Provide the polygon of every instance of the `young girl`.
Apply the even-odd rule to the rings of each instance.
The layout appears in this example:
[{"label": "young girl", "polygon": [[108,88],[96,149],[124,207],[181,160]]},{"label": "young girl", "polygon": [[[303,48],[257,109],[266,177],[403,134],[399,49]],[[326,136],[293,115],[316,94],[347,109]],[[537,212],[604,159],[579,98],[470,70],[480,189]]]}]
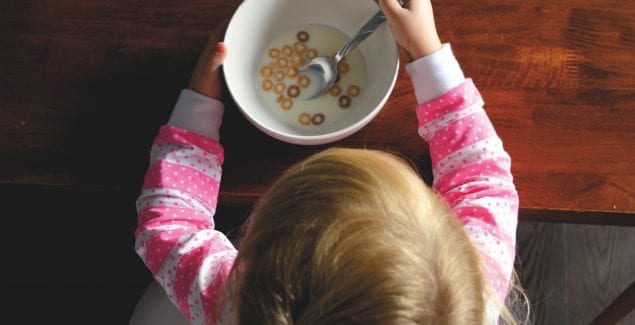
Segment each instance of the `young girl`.
[{"label": "young girl", "polygon": [[188,90],[183,90],[167,126],[163,126],[152,147],[151,161],[137,205],[136,250],[172,302],[192,324],[238,323],[243,324],[496,324],[500,316],[509,323],[516,323],[503,301],[511,288],[518,206],[518,198],[510,171],[510,160],[483,109],[483,102],[473,82],[465,78],[448,44],[442,45],[436,32],[430,0],[411,0],[405,9],[395,0],[380,0],[392,33],[413,61],[405,66],[412,80],[419,104],[416,109],[420,136],[429,143],[434,175],[434,189],[427,187],[408,163],[390,154],[371,150],[331,149],[314,155],[287,170],[256,206],[245,228],[245,237],[238,252],[223,234],[213,229],[224,152],[218,138],[223,110],[219,69],[228,51],[221,42],[206,48],[195,70]]}]

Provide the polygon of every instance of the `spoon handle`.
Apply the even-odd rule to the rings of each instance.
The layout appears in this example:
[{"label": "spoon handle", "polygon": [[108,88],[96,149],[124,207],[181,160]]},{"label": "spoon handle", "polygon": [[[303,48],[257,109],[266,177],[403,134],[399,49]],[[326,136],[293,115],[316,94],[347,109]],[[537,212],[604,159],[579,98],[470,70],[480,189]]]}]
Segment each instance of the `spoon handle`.
[{"label": "spoon handle", "polygon": [[373,16],[343,48],[336,54],[334,58],[336,62],[339,62],[342,58],[350,53],[354,49],[363,41],[378,27],[386,20],[386,17],[382,11],[380,10]]},{"label": "spoon handle", "polygon": [[[343,48],[338,51],[334,58],[337,63],[354,49],[370,35],[377,28],[387,19],[385,15],[380,9],[358,32]],[[404,7],[408,4],[408,0],[400,0],[401,5]]]}]

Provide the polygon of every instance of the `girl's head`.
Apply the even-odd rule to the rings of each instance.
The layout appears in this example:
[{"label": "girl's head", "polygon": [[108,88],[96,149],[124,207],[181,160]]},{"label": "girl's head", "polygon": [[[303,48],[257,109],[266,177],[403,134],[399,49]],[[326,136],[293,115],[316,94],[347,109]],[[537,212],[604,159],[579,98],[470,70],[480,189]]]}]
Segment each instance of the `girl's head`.
[{"label": "girl's head", "polygon": [[368,150],[330,149],[313,156],[289,169],[272,187],[257,206],[250,219],[232,274],[229,294],[235,306],[239,324],[481,324],[485,316],[485,285],[481,274],[478,254],[458,222],[441,199],[426,185],[406,162],[388,153]]}]

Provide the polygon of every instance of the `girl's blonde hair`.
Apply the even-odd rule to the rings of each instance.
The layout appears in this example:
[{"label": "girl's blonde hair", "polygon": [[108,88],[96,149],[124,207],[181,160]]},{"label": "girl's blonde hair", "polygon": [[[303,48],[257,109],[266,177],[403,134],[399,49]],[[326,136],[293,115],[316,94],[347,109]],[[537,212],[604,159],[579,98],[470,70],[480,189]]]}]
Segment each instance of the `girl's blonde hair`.
[{"label": "girl's blonde hair", "polygon": [[460,224],[442,200],[427,186],[407,163],[391,154],[379,151],[348,149],[329,149],[313,156],[287,170],[260,201],[250,218],[229,282],[227,296],[234,306],[238,324],[482,324],[486,317],[486,287],[480,267],[479,256]]}]

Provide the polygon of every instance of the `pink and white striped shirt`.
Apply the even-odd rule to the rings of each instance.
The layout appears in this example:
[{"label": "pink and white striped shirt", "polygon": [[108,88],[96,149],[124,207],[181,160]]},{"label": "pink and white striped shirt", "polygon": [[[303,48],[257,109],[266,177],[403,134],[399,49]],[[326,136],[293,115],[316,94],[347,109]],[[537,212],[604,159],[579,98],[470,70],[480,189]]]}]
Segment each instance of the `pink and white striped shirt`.
[{"label": "pink and white striped shirt", "polygon": [[[184,89],[169,124],[162,127],[152,147],[150,167],[146,175],[141,194],[137,201],[138,227],[135,232],[137,252],[165,291],[168,297],[192,325],[231,322],[231,312],[227,307],[219,320],[210,314],[224,285],[237,253],[234,247],[224,235],[214,229],[214,214],[217,202],[223,158],[223,149],[217,139],[223,107],[219,102]],[[420,136],[429,143],[433,166],[434,188],[449,204],[482,257],[486,281],[502,300],[506,295],[515,257],[515,234],[517,222],[518,198],[510,171],[511,161],[484,110],[481,97],[471,80],[465,80],[448,44],[441,51],[409,64],[407,68],[411,76],[420,105],[416,109]],[[490,313],[490,318],[494,323],[498,314]]]}]

